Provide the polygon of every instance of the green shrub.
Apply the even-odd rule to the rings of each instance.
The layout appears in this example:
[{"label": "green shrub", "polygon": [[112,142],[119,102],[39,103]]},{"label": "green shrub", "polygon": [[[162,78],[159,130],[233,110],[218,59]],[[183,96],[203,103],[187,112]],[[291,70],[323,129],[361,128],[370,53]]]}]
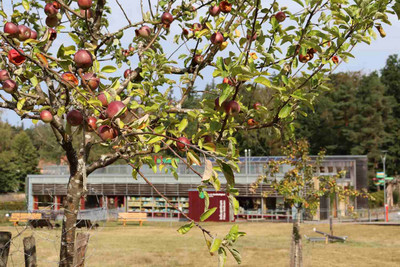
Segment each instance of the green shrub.
[{"label": "green shrub", "polygon": [[15,210],[26,210],[26,202],[24,201],[20,202],[4,202],[0,203],[0,210],[14,211]]},{"label": "green shrub", "polygon": [[380,191],[376,191],[378,192],[371,193],[371,196],[376,200],[369,200],[369,206],[370,208],[383,207],[384,199],[384,191],[382,190]]}]

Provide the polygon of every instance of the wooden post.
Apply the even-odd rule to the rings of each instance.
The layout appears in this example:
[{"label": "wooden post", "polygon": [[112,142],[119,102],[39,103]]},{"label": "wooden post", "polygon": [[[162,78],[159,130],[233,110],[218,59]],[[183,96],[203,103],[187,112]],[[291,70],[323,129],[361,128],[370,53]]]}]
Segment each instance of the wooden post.
[{"label": "wooden post", "polygon": [[84,267],[85,255],[87,248],[89,240],[89,236],[91,236],[87,233],[78,233],[76,237],[75,253],[74,258],[74,262],[73,266],[76,267]]},{"label": "wooden post", "polygon": [[6,267],[10,248],[10,241],[12,236],[11,232],[0,232],[0,267]]},{"label": "wooden post", "polygon": [[329,219],[330,229],[330,234],[333,235],[333,228],[332,221],[332,217],[331,215]]},{"label": "wooden post", "polygon": [[24,251],[25,263],[25,267],[37,267],[36,252],[35,238],[32,236],[28,237],[26,237],[23,239]]}]

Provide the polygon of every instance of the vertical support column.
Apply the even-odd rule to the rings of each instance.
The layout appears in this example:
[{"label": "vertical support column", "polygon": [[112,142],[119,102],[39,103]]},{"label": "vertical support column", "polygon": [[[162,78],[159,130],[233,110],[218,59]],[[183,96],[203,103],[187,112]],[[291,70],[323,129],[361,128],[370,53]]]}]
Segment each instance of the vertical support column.
[{"label": "vertical support column", "polygon": [[115,196],[114,199],[114,206],[117,210],[118,206],[118,196]]},{"label": "vertical support column", "polygon": [[128,211],[127,204],[127,196],[124,196],[124,207],[126,213]]},{"label": "vertical support column", "polygon": [[83,197],[81,197],[80,202],[80,210],[84,210],[85,208],[85,198]]},{"label": "vertical support column", "polygon": [[102,209],[104,203],[103,202],[103,197],[102,195],[99,199],[99,204]]},{"label": "vertical support column", "polygon": [[33,210],[38,210],[38,196],[33,196]]}]

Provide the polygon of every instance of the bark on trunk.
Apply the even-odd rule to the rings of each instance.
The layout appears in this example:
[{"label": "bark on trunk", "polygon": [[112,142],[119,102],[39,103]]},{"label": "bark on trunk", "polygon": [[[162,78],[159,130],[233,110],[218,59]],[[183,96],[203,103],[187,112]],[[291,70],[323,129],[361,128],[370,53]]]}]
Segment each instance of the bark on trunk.
[{"label": "bark on trunk", "polygon": [[77,171],[70,179],[67,190],[67,196],[64,202],[64,214],[62,228],[61,244],[60,255],[60,260],[59,267],[69,267],[73,266],[74,256],[74,252],[75,234],[76,226],[75,226],[79,209],[80,201],[83,192],[82,187],[82,182],[83,176],[81,171]]},{"label": "bark on trunk", "polygon": [[301,209],[297,209],[297,215],[295,219],[293,219],[292,241],[291,246],[291,253],[290,266],[293,267],[302,267],[302,246],[300,230],[300,223]]}]

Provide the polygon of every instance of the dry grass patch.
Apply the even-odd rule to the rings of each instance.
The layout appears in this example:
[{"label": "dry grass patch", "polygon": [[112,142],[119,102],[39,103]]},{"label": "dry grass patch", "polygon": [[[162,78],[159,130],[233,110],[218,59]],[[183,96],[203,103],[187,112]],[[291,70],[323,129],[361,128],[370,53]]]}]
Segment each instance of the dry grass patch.
[{"label": "dry grass patch", "polygon": [[[211,257],[207,251],[202,234],[195,228],[185,235],[178,234],[176,230],[182,223],[156,223],[146,222],[143,227],[132,224],[126,227],[111,225],[90,231],[91,235],[88,253],[87,266],[93,267],[108,266],[122,267],[129,266],[186,266],[191,267],[202,266],[217,266],[217,257]],[[304,240],[304,262],[306,266],[398,266],[400,259],[400,228],[393,226],[371,226],[348,224],[339,224],[334,226],[334,235],[349,235],[349,241],[343,244],[339,243],[326,245],[320,243],[310,244]],[[243,257],[243,262],[241,266],[288,266],[288,257],[290,246],[291,224],[281,223],[239,223],[239,230],[248,233],[236,244]],[[21,236],[16,239],[11,249],[12,254],[9,266],[23,266],[22,237],[34,234],[37,242],[37,251],[39,258],[39,266],[55,266],[58,258],[59,240],[60,230],[26,230]],[[205,227],[220,236],[226,235],[232,224],[207,223]],[[312,230],[313,226],[322,231],[328,231],[328,225],[320,225],[302,224],[302,233],[311,236],[317,236]],[[9,230],[16,234],[16,229],[12,227],[0,227],[0,231]],[[237,266],[232,257],[229,257],[227,266]]]}]

